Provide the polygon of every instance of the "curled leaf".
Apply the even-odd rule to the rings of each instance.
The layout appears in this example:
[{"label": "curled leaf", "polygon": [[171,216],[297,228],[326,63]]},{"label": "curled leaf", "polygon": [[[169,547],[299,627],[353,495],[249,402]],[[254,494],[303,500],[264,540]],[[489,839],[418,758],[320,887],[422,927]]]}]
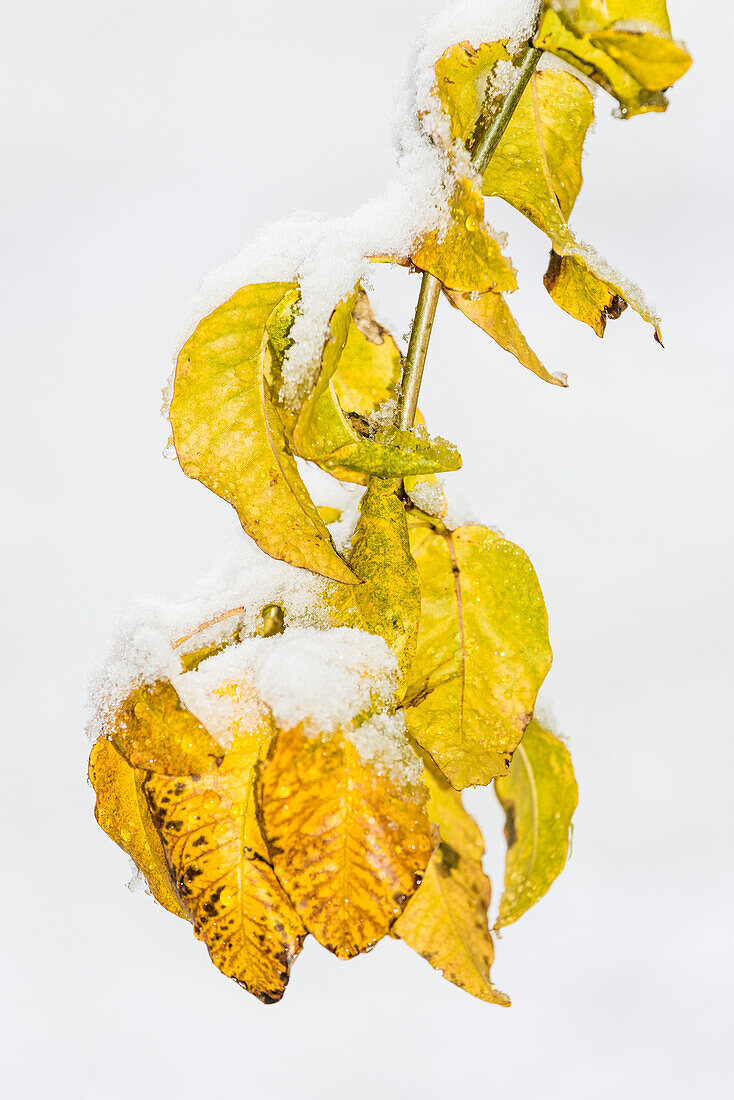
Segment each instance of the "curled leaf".
[{"label": "curled leaf", "polygon": [[[363,482],[370,476],[388,478],[458,469],[462,463],[456,447],[439,438],[433,440],[425,434],[401,430],[391,424],[371,424],[368,419],[394,392],[392,379],[399,364],[384,330],[378,326],[361,297],[354,296],[337,307],[331,319],[332,337],[328,343],[313,390],[303,404],[293,431],[293,448],[300,457],[316,462],[334,476],[343,480]],[[360,324],[372,333],[373,341],[351,320],[355,302],[361,303]],[[374,343],[379,328],[383,343]],[[346,412],[339,400],[344,401],[350,411]]]},{"label": "curled leaf", "polygon": [[599,337],[603,337],[608,319],[617,320],[627,308],[628,304],[621,293],[622,288],[597,278],[577,256],[560,256],[552,250],[548,269],[544,277],[544,284],[555,303],[571,316],[589,325]]},{"label": "curled leaf", "polygon": [[508,775],[495,781],[495,792],[506,813],[505,833],[508,847],[505,870],[505,883],[496,926],[500,928],[517,920],[545,894],[563,869],[568,857],[571,822],[577,803],[578,791],[570,755],[561,741],[538,723],[532,720],[513,759]]},{"label": "curled leaf", "polygon": [[556,301],[563,295],[563,308],[572,315],[595,326],[589,315],[588,299],[591,287],[596,285],[595,296],[604,300],[621,299],[652,325],[659,340],[659,319],[647,303],[641,290],[617,272],[590,247],[576,238],[567,222],[581,186],[581,155],[586,132],[593,118],[593,101],[590,93],[580,80],[565,71],[549,70],[533,74],[527,89],[484,176],[483,189],[485,194],[503,198],[536,224],[549,238],[558,257],[566,257],[577,273],[573,281],[558,289],[549,269],[546,285]]},{"label": "curled leaf", "polygon": [[683,76],[692,63],[686,48],[673,40],[665,0],[606,0],[602,3],[576,0],[553,0],[546,3],[536,39],[536,46],[554,53],[587,75],[618,100],[621,116],[626,118],[644,112],[666,110],[667,102],[663,92]]},{"label": "curled leaf", "polygon": [[395,399],[397,386],[401,376],[402,360],[400,351],[393,337],[375,318],[367,294],[360,288],[352,312],[352,324],[335,372],[332,378],[337,401],[347,416],[356,415],[368,420],[380,406]]},{"label": "curled leaf", "polygon": [[171,913],[188,921],[189,915],[183,906],[173,886],[162,842],[153,822],[143,786],[146,773],[131,766],[109,740],[102,738],[97,741],[92,750],[89,763],[89,778],[96,795],[95,818],[107,835],[130,856],[146,880],[155,899]]},{"label": "curled leaf", "polygon": [[419,514],[409,517],[410,542],[421,582],[421,614],[416,653],[403,707],[410,732],[420,746],[426,750],[455,788],[487,784],[496,776],[505,775],[513,754],[531,717],[539,689],[549,669],[552,657],[547,630],[547,615],[535,572],[523,550],[482,526],[465,526],[451,532],[438,521]]},{"label": "curled leaf", "polygon": [[352,742],[341,736],[325,740],[308,736],[298,728],[280,732],[259,775],[258,796],[260,819],[274,868],[304,926],[321,944],[341,958],[350,958],[367,950],[387,934],[419,884],[435,845],[426,809],[426,792],[422,786],[404,786],[363,759]]},{"label": "curled leaf", "polygon": [[479,827],[463,807],[460,795],[430,765],[424,772],[424,781],[431,795],[428,809],[430,820],[440,828],[440,843],[429,864],[423,882],[393,927],[393,933],[422,956],[448,980],[481,1000],[506,1006],[510,1003],[506,995],[495,988],[490,978],[490,969],[494,960],[494,947],[488,925],[488,909],[491,898],[491,885],[482,868],[484,845]]},{"label": "curled leaf", "polygon": [[177,364],[170,413],[176,450],[183,470],[233,505],[246,532],[271,556],[346,583],[355,581],[334,547],[327,530],[302,481],[287,440],[285,427],[272,397],[266,375],[273,353],[266,327],[275,308],[295,289],[290,283],[247,285],[201,322],[180,353]]}]

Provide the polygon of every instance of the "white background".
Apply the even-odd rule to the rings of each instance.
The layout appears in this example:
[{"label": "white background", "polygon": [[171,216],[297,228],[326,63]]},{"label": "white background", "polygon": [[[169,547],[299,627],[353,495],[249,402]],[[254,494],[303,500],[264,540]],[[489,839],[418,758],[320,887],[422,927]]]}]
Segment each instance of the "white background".
[{"label": "white background", "polygon": [[[529,551],[546,593],[556,660],[543,694],[572,748],[581,790],[572,861],[547,898],[500,941],[494,978],[515,1000],[511,1011],[481,1004],[447,983],[402,944],[389,942],[349,965],[309,944],[280,1006],[266,1008],[217,973],[186,925],[127,889],[128,861],[94,824],[82,726],[87,672],[103,648],[114,613],[140,592],[177,593],[202,571],[237,524],[234,512],[160,456],[168,434],[157,409],[183,313],[203,274],[233,256],[263,223],[303,208],[343,213],[380,194],[392,172],[391,113],[417,26],[436,5],[419,0],[228,2],[224,0],[28,1],[5,9],[2,70],[2,381],[0,441],[3,449],[2,692],[2,1065],[8,1096],[89,1098],[310,1097],[731,1097],[732,880],[731,575],[732,506],[731,221],[730,4],[670,1],[674,29],[696,56],[696,66],[673,92],[669,114],[616,123],[602,94],[575,225],[648,291],[664,313],[665,352],[630,310],[601,340],[553,307],[539,282],[548,257],[546,240],[505,208],[489,209],[495,224],[510,229],[522,286],[512,305],[550,368],[569,371],[570,390],[546,387],[445,306],[437,323],[421,405],[434,428],[460,445],[466,469],[455,479],[480,513]],[[502,863],[501,818],[487,792],[470,798],[486,829],[490,870],[498,886]],[[418,279],[400,272],[392,280],[388,313],[406,330]]]}]

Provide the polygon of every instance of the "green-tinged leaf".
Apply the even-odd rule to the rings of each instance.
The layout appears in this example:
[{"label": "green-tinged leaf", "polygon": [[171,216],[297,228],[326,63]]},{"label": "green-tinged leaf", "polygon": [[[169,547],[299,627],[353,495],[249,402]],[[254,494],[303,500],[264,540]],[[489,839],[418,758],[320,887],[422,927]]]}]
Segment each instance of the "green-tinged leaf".
[{"label": "green-tinged leaf", "polygon": [[557,55],[589,76],[619,101],[622,118],[650,111],[665,111],[668,102],[662,93],[686,73],[692,61],[685,47],[673,40],[665,2],[660,0],[551,0],[546,3],[536,40],[536,45]]},{"label": "green-tinged leaf", "polygon": [[145,878],[152,894],[161,905],[173,914],[188,920],[189,916],[174,889],[161,840],[153,822],[143,787],[146,772],[132,767],[108,740],[100,738],[93,747],[89,763],[89,778],[96,795],[95,817],[99,825],[115,843],[129,855]]},{"label": "green-tinged leaf", "polygon": [[480,296],[462,295],[446,291],[446,296],[451,304],[496,341],[503,349],[513,355],[519,363],[548,383],[561,386],[567,386],[565,375],[553,375],[548,371],[528,344],[508,306],[505,297],[501,294],[490,292]]},{"label": "green-tinged leaf", "polygon": [[298,727],[280,732],[259,772],[257,791],[259,819],[276,874],[305,927],[321,944],[341,958],[351,958],[369,949],[386,934],[418,886],[436,844],[426,810],[427,795],[422,785],[404,785],[363,757],[346,737],[320,738],[307,735]]},{"label": "green-tinged leaf", "polygon": [[569,752],[560,740],[533,720],[529,725],[513,759],[509,774],[495,782],[496,794],[506,814],[505,832],[508,848],[505,870],[505,881],[496,928],[515,922],[545,894],[566,865],[569,849],[571,821],[577,804],[578,790]]},{"label": "green-tinged leaf", "polygon": [[430,820],[440,828],[440,843],[429,864],[421,885],[393,927],[392,933],[421,955],[448,980],[483,1001],[509,1006],[509,998],[494,987],[490,977],[490,969],[494,959],[494,947],[488,925],[488,909],[491,898],[491,885],[482,868],[484,845],[479,827],[463,807],[460,795],[431,767],[426,767],[424,781],[430,796],[428,811]]},{"label": "green-tinged leaf", "polygon": [[159,681],[152,685],[136,688],[110,718],[107,735],[121,754],[133,767],[169,775],[199,774],[217,767],[223,755],[222,747],[184,705],[172,685],[165,681]]},{"label": "green-tinged leaf", "polygon": [[360,436],[355,432],[356,438],[337,447],[318,461],[322,468],[341,480],[364,483],[371,475],[387,479],[458,470],[462,464],[461,457],[455,445],[440,437],[430,437],[417,429],[405,430],[390,426],[377,428],[370,436]]},{"label": "green-tinged leaf", "polygon": [[[328,344],[313,390],[302,406],[293,433],[293,449],[301,458],[316,462],[338,479],[364,483],[369,476],[388,478],[448,471],[460,468],[462,459],[453,445],[439,438],[433,439],[420,430],[406,431],[389,424],[371,427],[363,415],[373,413],[394,391],[391,380],[399,367],[383,330],[383,344],[375,344],[358,327],[358,323],[376,336],[379,328],[361,298],[356,296],[339,305],[331,320],[332,337]],[[358,321],[350,326],[352,309],[359,306]],[[353,409],[347,413],[340,403],[338,392]]]},{"label": "green-tinged leaf", "polygon": [[397,482],[373,478],[360,504],[360,516],[352,540],[352,551],[348,559],[352,570],[362,583],[356,586],[337,586],[328,601],[339,611],[345,625],[359,627],[384,638],[397,658],[404,687],[415,649],[421,605],[420,588],[417,567],[411,553],[404,507],[396,494]]},{"label": "green-tinged leaf", "polygon": [[274,355],[265,325],[283,298],[294,290],[292,284],[274,283],[246,286],[201,322],[178,356],[170,415],[176,449],[184,473],[198,480],[234,506],[244,529],[268,555],[349,584],[355,580],[335,549],[328,532],[301,479],[266,378],[268,360]]},{"label": "green-tinged leaf", "polygon": [[[566,287],[563,308],[572,315],[588,323],[588,288],[597,283],[596,295],[606,300],[620,298],[652,325],[659,340],[659,319],[646,302],[641,290],[618,273],[589,246],[577,240],[567,222],[581,186],[581,157],[584,139],[593,115],[593,101],[590,93],[580,80],[567,72],[551,70],[533,74],[527,89],[484,176],[484,194],[503,198],[536,224],[549,238],[558,256],[567,257],[578,273],[573,281],[587,288],[578,303]],[[547,275],[546,284],[555,301],[554,283]]]},{"label": "green-tinged leaf", "polygon": [[455,788],[488,784],[492,778],[506,774],[512,756],[531,717],[537,693],[549,669],[552,657],[547,630],[547,614],[535,572],[523,550],[482,526],[465,526],[452,531],[419,512],[408,517],[410,540],[421,583],[421,616],[416,653],[404,704],[408,728],[419,745],[427,751]]},{"label": "green-tinged leaf", "polygon": [[450,202],[450,220],[446,230],[433,230],[423,238],[411,259],[414,266],[433,275],[446,287],[456,291],[481,293],[489,290],[512,291],[518,288],[515,273],[510,262],[502,255],[499,244],[485,225],[483,199],[476,187],[468,179],[459,179]]}]

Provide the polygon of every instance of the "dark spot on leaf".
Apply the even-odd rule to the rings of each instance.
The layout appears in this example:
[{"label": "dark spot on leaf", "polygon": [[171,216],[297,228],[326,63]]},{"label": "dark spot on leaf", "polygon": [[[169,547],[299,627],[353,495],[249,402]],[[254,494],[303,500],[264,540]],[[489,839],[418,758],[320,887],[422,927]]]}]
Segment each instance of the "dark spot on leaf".
[{"label": "dark spot on leaf", "polygon": [[457,868],[460,858],[459,853],[451,846],[442,840],[438,850],[441,860],[442,868],[449,872]]},{"label": "dark spot on leaf", "polygon": [[612,320],[617,320],[628,307],[626,300],[619,295],[615,294],[612,298],[611,302],[605,307],[604,311],[607,317]]},{"label": "dark spot on leaf", "polygon": [[514,803],[509,803],[506,808],[506,820],[504,830],[506,840],[508,848],[512,848],[517,841],[517,835],[515,821],[515,808]]}]

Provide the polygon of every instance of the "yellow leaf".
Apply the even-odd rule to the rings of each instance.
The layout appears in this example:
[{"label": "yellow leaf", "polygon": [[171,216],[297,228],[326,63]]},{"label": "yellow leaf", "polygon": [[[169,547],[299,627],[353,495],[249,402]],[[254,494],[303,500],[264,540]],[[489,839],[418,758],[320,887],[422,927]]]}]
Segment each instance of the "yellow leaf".
[{"label": "yellow leaf", "polygon": [[401,353],[393,337],[374,317],[367,295],[361,288],[351,314],[353,321],[333,378],[334,390],[338,403],[347,415],[354,414],[368,420],[380,405],[395,399],[397,385],[400,379],[402,367]]},{"label": "yellow leaf", "polygon": [[448,980],[481,1000],[506,1006],[510,1003],[507,996],[495,988],[490,979],[490,969],[494,959],[494,948],[488,925],[488,909],[491,898],[490,882],[482,868],[484,845],[479,827],[463,807],[461,797],[433,768],[426,767],[424,781],[430,793],[429,817],[440,829],[440,843],[429,864],[423,882],[393,927],[393,933],[421,955]]},{"label": "yellow leaf", "polygon": [[397,658],[404,687],[415,649],[421,601],[417,566],[411,554],[404,507],[396,494],[397,483],[373,477],[360,504],[360,516],[352,540],[352,551],[348,559],[352,570],[362,583],[356,586],[337,586],[328,601],[340,611],[345,625],[361,628],[383,637]]},{"label": "yellow leaf", "polygon": [[[293,431],[293,449],[300,457],[317,463],[336,478],[364,483],[370,475],[386,478],[459,469],[462,460],[454,446],[439,438],[433,439],[423,434],[400,430],[391,424],[372,428],[358,409],[368,408],[370,396],[380,397],[388,378],[395,368],[392,352],[373,354],[370,348],[385,346],[370,343],[355,323],[351,329],[358,332],[350,350],[348,338],[352,311],[362,300],[354,296],[337,306],[330,323],[331,333],[313,390],[303,404]],[[360,323],[375,332],[376,323],[361,304]],[[337,391],[349,402],[358,405],[350,417],[341,406]],[[341,360],[349,353],[340,379]]]},{"label": "yellow leaf", "polygon": [[407,725],[418,744],[427,751],[455,788],[487,784],[496,776],[506,774],[512,756],[531,717],[537,694],[553,660],[547,632],[547,615],[535,572],[523,550],[482,526],[465,526],[451,532],[438,521],[414,512],[408,520],[412,553],[418,566],[422,597],[417,649],[404,704]]},{"label": "yellow leaf", "polygon": [[535,45],[556,54],[585,73],[618,100],[622,117],[628,117],[649,111],[664,111],[668,104],[663,92],[686,73],[692,62],[686,48],[673,40],[665,0],[607,0],[603,3],[580,0],[553,0],[553,4],[546,4]]},{"label": "yellow leaf", "polygon": [[565,866],[568,857],[571,820],[577,804],[578,790],[569,753],[563,743],[536,722],[532,720],[513,759],[509,774],[495,782],[496,794],[506,813],[505,831],[508,847],[505,871],[505,885],[496,926],[502,927],[516,921],[544,895]]},{"label": "yellow leaf", "polygon": [[285,429],[267,383],[267,362],[274,354],[265,325],[284,297],[293,292],[293,284],[273,283],[245,287],[201,322],[178,356],[170,415],[177,455],[185,474],[200,481],[235,507],[245,531],[271,556],[348,584],[355,580],[334,547],[327,530],[300,477],[286,437]]},{"label": "yellow leaf", "polygon": [[361,758],[355,746],[344,737],[323,740],[307,736],[298,728],[277,734],[267,763],[259,769],[258,796],[261,824],[276,873],[307,930],[324,946],[341,958],[350,958],[369,949],[386,935],[419,884],[435,845],[427,813],[425,788],[402,785]]},{"label": "yellow leaf", "polygon": [[178,890],[193,918],[195,935],[205,943],[215,966],[265,1003],[279,1001],[287,984],[291,964],[301,949],[305,931],[271,868],[255,812],[253,786],[255,765],[266,752],[272,736],[272,724],[264,718],[246,731],[240,723],[231,747],[219,768],[201,775],[166,776],[149,774],[144,786]]},{"label": "yellow leaf", "polygon": [[449,117],[452,140],[464,144],[470,136],[486,104],[488,87],[499,63],[512,64],[505,42],[483,43],[478,49],[465,42],[450,46],[435,64],[436,81],[433,90]]},{"label": "yellow leaf", "polygon": [[534,74],[484,175],[483,188],[485,195],[497,195],[515,207],[551,237],[567,232],[567,221],[582,185],[581,157],[586,134],[593,119],[593,97],[581,80],[564,71],[549,70]]},{"label": "yellow leaf", "polygon": [[[591,287],[596,284],[595,297],[605,300],[621,298],[654,327],[656,337],[660,339],[659,320],[646,302],[641,291],[617,272],[588,246],[577,240],[567,222],[581,185],[581,157],[584,139],[593,115],[593,101],[590,93],[580,80],[567,72],[551,70],[533,74],[527,89],[484,176],[483,189],[485,194],[503,198],[536,224],[549,238],[558,256],[571,258],[576,274],[572,286],[584,290],[578,303],[566,284],[562,297],[563,309],[598,329],[598,321],[590,321],[588,300]],[[561,296],[561,289],[557,292],[549,271],[546,284],[554,299]]]},{"label": "yellow leaf", "polygon": [[89,778],[96,795],[95,817],[99,825],[115,843],[129,855],[145,878],[153,895],[162,906],[175,915],[187,920],[189,916],[174,890],[161,839],[153,823],[143,788],[143,782],[146,773],[132,767],[107,739],[101,737],[92,749],[89,764]]},{"label": "yellow leaf", "polygon": [[496,341],[502,348],[510,353],[524,366],[549,384],[567,386],[565,376],[552,375],[545,367],[527,343],[502,294],[489,292],[476,298],[470,295],[462,295],[446,291],[446,296],[451,304]]},{"label": "yellow leaf", "polygon": [[132,692],[108,723],[108,736],[120,753],[133,767],[169,775],[192,775],[208,771],[217,766],[223,755],[222,747],[184,706],[174,688],[167,682],[159,681],[151,686],[141,686]]},{"label": "yellow leaf", "polygon": [[489,290],[512,291],[517,288],[515,272],[508,260],[502,255],[499,244],[489,231],[485,223],[482,194],[467,179],[459,179],[450,202],[450,219],[447,231],[433,230],[423,238],[411,259],[416,267],[430,273],[449,289],[465,292],[481,293]]},{"label": "yellow leaf", "polygon": [[608,319],[616,320],[627,307],[627,303],[617,290],[594,276],[583,263],[573,256],[560,256],[552,250],[549,266],[544,279],[544,285],[557,305],[572,316],[590,326],[599,337],[603,337]]},{"label": "yellow leaf", "polygon": [[342,514],[342,510],[328,506],[319,506],[318,510],[322,518],[327,525],[338,522]]}]

